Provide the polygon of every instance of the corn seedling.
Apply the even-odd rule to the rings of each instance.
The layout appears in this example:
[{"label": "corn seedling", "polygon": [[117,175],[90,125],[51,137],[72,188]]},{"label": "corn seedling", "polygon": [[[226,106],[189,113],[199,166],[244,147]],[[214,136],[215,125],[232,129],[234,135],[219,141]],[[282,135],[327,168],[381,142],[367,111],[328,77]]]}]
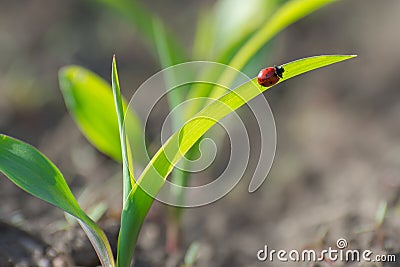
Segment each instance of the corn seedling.
[{"label": "corn seedling", "polygon": [[[60,81],[67,103],[79,126],[93,143],[118,160],[122,160],[123,170],[123,204],[116,262],[112,254],[109,243],[104,233],[97,225],[81,208],[77,202],[59,169],[47,158],[35,148],[17,139],[1,134],[0,139],[0,171],[18,186],[30,194],[47,202],[63,210],[76,218],[88,236],[100,259],[102,266],[130,267],[136,242],[143,222],[154,199],[144,189],[149,190],[156,195],[173,169],[175,164],[189,151],[204,134],[220,120],[252,99],[271,87],[260,87],[257,83],[255,78],[237,87],[208,104],[185,123],[179,130],[175,132],[153,157],[136,181],[133,176],[133,162],[131,156],[140,155],[130,151],[127,145],[127,134],[132,134],[140,138],[141,134],[136,129],[124,129],[124,120],[132,120],[137,124],[136,117],[133,111],[126,110],[126,103],[121,96],[115,57],[112,63],[111,88],[102,80],[94,74],[79,67],[68,67],[61,70],[60,75]],[[284,64],[285,74],[278,84],[306,72],[355,57],[354,56],[338,55],[309,57]],[[92,102],[91,96],[103,104],[101,113],[91,114]],[[84,90],[85,85],[92,85],[86,88],[96,88],[97,94],[90,90]],[[172,160],[167,159],[166,154],[175,155]]]},{"label": "corn seedling", "polygon": [[[269,58],[274,52],[272,40],[277,34],[292,24],[336,0],[252,0],[248,1],[236,0],[218,0],[213,6],[200,10],[192,46],[185,50],[183,45],[173,32],[168,28],[161,18],[143,6],[139,1],[125,0],[95,0],[97,2],[121,15],[130,23],[149,45],[150,49],[159,61],[160,66],[164,68],[190,60],[209,60],[228,65],[240,71],[252,73]],[[200,97],[217,99],[224,93],[220,90],[213,90],[213,87],[206,87],[195,83],[187,96],[177,90],[170,91],[167,95],[170,112],[186,99],[202,98]],[[177,250],[178,246],[182,209],[168,206],[166,247],[169,252]],[[205,103],[198,101],[190,105],[184,113],[186,117],[177,112],[172,115],[172,125],[173,131],[178,131],[181,125],[204,107]],[[189,161],[184,161],[180,168],[175,168],[171,175],[171,182],[184,188],[188,184],[190,173],[184,170],[188,168]],[[227,84],[234,79],[227,73],[220,73],[220,81]],[[184,192],[177,189],[171,193],[179,202],[185,197]],[[198,142],[188,152],[186,156],[189,160],[193,158],[198,146]],[[211,70],[208,75],[216,75]],[[175,77],[167,77],[170,82]],[[135,162],[140,158],[134,157]]]}]

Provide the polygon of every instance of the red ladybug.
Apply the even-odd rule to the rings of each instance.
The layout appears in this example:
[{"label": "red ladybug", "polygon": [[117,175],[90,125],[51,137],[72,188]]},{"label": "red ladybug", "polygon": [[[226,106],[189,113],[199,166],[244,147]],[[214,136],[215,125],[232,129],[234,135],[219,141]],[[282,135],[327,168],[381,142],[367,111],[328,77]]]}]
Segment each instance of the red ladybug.
[{"label": "red ladybug", "polygon": [[261,70],[258,75],[258,82],[261,86],[268,87],[273,85],[277,83],[282,76],[284,69],[282,66],[276,66],[272,67],[269,67]]}]

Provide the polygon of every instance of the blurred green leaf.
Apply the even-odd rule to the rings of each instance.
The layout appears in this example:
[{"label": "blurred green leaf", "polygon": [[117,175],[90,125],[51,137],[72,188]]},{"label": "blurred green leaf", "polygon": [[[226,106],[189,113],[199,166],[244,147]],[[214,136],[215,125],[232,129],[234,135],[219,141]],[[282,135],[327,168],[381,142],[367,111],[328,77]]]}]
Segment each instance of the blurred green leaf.
[{"label": "blurred green leaf", "polygon": [[270,18],[252,37],[236,54],[229,64],[232,67],[240,70],[244,67],[251,57],[255,55],[258,50],[273,37],[278,33],[290,25],[304,17],[325,6],[330,3],[337,1],[338,0],[292,0],[281,6]]},{"label": "blurred green leaf", "polygon": [[34,196],[47,202],[55,206],[76,217],[88,236],[94,247],[101,261],[103,266],[114,266],[114,261],[110,246],[104,233],[84,212],[80,207],[69,188],[62,174],[53,163],[37,150],[33,147],[23,142],[5,135],[0,134],[0,171],[6,175],[10,180],[22,189]]},{"label": "blurred green leaf", "polygon": [[[228,65],[241,71],[254,55],[269,41],[281,31],[298,20],[310,14],[328,4],[337,1],[335,0],[291,0],[282,5],[262,26],[259,30],[258,30],[243,44],[236,48],[239,48]],[[211,87],[209,90],[205,90],[199,86],[195,86],[190,92],[188,99],[198,98],[208,96],[212,99],[215,99],[221,96],[221,91],[217,90],[211,95],[209,94],[213,91]],[[232,72],[221,74],[220,83],[228,84],[236,78],[232,76]],[[202,102],[197,100],[195,104],[190,106],[187,114],[193,115],[202,108]],[[221,53],[221,57],[218,61],[224,62],[231,53],[229,49],[233,49],[235,47],[227,47],[226,51]]]},{"label": "blurred green leaf", "polygon": [[205,9],[199,10],[199,16],[197,20],[197,25],[194,38],[193,44],[192,59],[195,60],[205,60],[209,59],[213,51],[215,42],[215,23],[213,13]]},{"label": "blurred green leaf", "polygon": [[200,244],[197,242],[193,242],[189,247],[186,252],[184,259],[184,267],[192,267],[195,265],[198,254],[199,248],[200,248]]},{"label": "blurred green leaf", "polygon": [[[156,41],[157,35],[155,35],[154,25],[153,21],[157,20],[158,21],[165,25],[165,23],[162,23],[160,18],[154,14],[153,14],[143,6],[136,0],[93,0],[112,8],[128,19],[140,33],[141,33],[154,49],[155,52],[157,46]],[[184,49],[180,45],[176,37],[175,37],[167,30],[165,30],[162,37],[166,42],[166,48],[172,60],[172,65],[184,62],[186,57],[184,55]]]},{"label": "blurred green leaf", "polygon": [[[215,124],[221,119],[246,103],[269,88],[263,87],[261,89],[257,82],[257,77],[229,92],[207,106],[194,116],[161,147],[144,170],[129,195],[124,208],[120,234],[119,245],[118,266],[123,267],[129,266],[137,238],[142,224],[153,201],[153,196],[156,196],[163,185],[166,178],[176,164],[203,135]],[[279,81],[281,82],[303,73],[354,57],[354,56],[337,55],[333,56],[320,56],[307,58],[292,62],[283,65],[285,69],[284,77]]]},{"label": "blurred green leaf", "polygon": [[256,30],[262,26],[279,4],[280,0],[251,0],[247,1],[235,0],[221,0],[216,2],[212,10],[204,10],[199,12],[199,16],[197,26],[193,47],[193,57],[198,60],[217,59],[218,62],[227,64],[232,56],[249,37]]},{"label": "blurred green leaf", "polygon": [[[121,150],[119,133],[118,128],[118,120],[115,109],[112,90],[108,83],[92,72],[84,68],[77,66],[68,66],[61,69],[59,73],[59,78],[60,86],[67,108],[82,132],[85,136],[97,149],[116,160],[121,161]],[[136,161],[142,164],[146,164],[145,157],[146,153],[143,148],[144,138],[140,121],[136,115],[132,110],[127,110],[126,118],[129,122],[129,126],[126,130],[132,141],[132,147],[134,147],[133,156]],[[126,100],[121,100],[125,109],[127,107]]]},{"label": "blurred green leaf", "polygon": [[274,10],[276,6],[276,0],[249,0],[245,1],[241,0],[218,0],[214,8],[215,34],[215,44],[216,55],[220,55],[222,50],[223,51],[232,44],[240,42],[242,40],[261,26]]},{"label": "blurred green leaf", "polygon": [[[153,20],[154,27],[153,25],[155,40],[156,48],[160,63],[163,68],[168,68],[174,64],[173,58],[168,49],[168,42],[166,38],[165,32],[165,28],[161,21],[157,19]],[[169,109],[172,110],[177,106],[183,102],[184,98],[183,91],[181,90],[170,90],[167,94],[168,101],[169,105]],[[171,70],[166,72],[164,76],[165,80],[166,88],[171,88],[170,84],[171,85],[175,83],[176,78],[173,69],[169,69]],[[178,127],[178,125],[181,125],[182,117],[180,114],[175,114],[172,118],[173,128]]]},{"label": "blurred green leaf", "polygon": [[387,214],[388,206],[386,201],[381,201],[378,208],[377,212],[375,216],[375,226],[376,228],[380,228],[383,224],[385,220],[385,218]]},{"label": "blurred green leaf", "polygon": [[[167,40],[165,40],[165,29],[163,25],[160,21],[156,20],[154,22],[154,27],[156,39],[156,45],[159,58],[163,68],[166,68],[172,65],[172,59],[169,54],[167,47]],[[169,106],[169,110],[171,111],[180,104],[184,102],[185,96],[183,93],[185,91],[174,88],[176,89],[167,92],[167,97]],[[188,179],[189,173],[178,169],[175,169],[172,175],[172,182],[181,186],[185,186]],[[186,75],[183,73],[175,73],[172,67],[169,71],[165,72],[164,78],[165,80],[166,88],[172,88],[175,83],[176,75]],[[172,121],[172,127],[173,131],[178,130],[184,122],[184,117],[182,113],[176,112],[175,111],[174,116],[171,117]],[[177,198],[182,198],[183,196],[179,192],[175,192]],[[185,165],[181,167],[185,170]]]}]

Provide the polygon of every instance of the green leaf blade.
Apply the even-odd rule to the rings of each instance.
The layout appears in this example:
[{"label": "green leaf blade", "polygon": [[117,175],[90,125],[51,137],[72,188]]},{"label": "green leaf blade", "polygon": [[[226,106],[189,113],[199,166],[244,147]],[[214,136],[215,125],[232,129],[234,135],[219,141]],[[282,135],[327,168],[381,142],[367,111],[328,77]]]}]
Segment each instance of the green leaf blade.
[{"label": "green leaf blade", "polygon": [[4,135],[0,135],[0,170],[19,187],[33,195],[45,201],[62,209],[76,217],[80,215],[81,211],[77,202],[71,192],[62,175],[58,170],[53,163],[32,147],[11,137]]},{"label": "green leaf blade", "polygon": [[[130,165],[131,161],[131,158],[128,153],[127,139],[125,130],[124,115],[124,108],[122,102],[118,75],[115,54],[112,62],[112,69],[111,74],[112,86],[115,108],[118,120],[118,126],[120,138],[120,146],[122,155],[123,177],[123,205],[127,197],[132,188],[132,183],[134,183],[133,170],[133,164]],[[132,182],[131,179],[131,174],[132,176]]]},{"label": "green leaf blade", "polygon": [[357,57],[357,55],[319,55],[321,56],[310,57],[301,59],[282,65],[285,70],[283,77],[280,81],[281,82],[283,81],[310,71],[330,65],[336,63],[353,58]]},{"label": "green leaf blade", "polygon": [[9,179],[19,187],[30,194],[51,204],[65,211],[78,219],[85,231],[89,233],[88,236],[94,247],[103,265],[114,267],[114,261],[110,246],[104,233],[84,212],[80,207],[73,195],[62,174],[54,164],[35,148],[23,142],[5,135],[0,134],[0,171],[6,175]]},{"label": "green leaf blade", "polygon": [[[140,230],[143,221],[136,221],[136,214],[137,206],[142,203],[134,203],[134,205],[127,205],[128,194],[132,191],[132,186],[136,184],[133,175],[133,164],[132,164],[129,152],[129,147],[127,144],[127,137],[125,131],[124,114],[124,110],[121,97],[116,58],[114,54],[112,65],[111,75],[113,96],[114,96],[115,107],[118,119],[122,155],[123,183],[123,210],[121,216],[121,229],[127,229],[122,235],[120,230],[120,234],[118,237],[118,244],[117,267],[125,266],[129,267],[132,260],[133,252],[133,247],[136,243],[136,239],[132,238],[131,231],[135,232]],[[143,198],[138,198],[139,201],[143,201]],[[133,220],[127,222],[127,218]],[[124,256],[121,257],[121,251]]]}]

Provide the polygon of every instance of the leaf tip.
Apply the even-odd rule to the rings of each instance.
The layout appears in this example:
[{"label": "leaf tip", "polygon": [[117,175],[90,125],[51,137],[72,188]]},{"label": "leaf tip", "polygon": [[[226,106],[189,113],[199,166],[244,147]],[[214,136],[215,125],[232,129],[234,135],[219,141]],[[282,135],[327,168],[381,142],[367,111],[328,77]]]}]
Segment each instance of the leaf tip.
[{"label": "leaf tip", "polygon": [[118,76],[117,71],[117,63],[116,56],[117,55],[113,54],[112,63],[112,77],[116,77]]}]

